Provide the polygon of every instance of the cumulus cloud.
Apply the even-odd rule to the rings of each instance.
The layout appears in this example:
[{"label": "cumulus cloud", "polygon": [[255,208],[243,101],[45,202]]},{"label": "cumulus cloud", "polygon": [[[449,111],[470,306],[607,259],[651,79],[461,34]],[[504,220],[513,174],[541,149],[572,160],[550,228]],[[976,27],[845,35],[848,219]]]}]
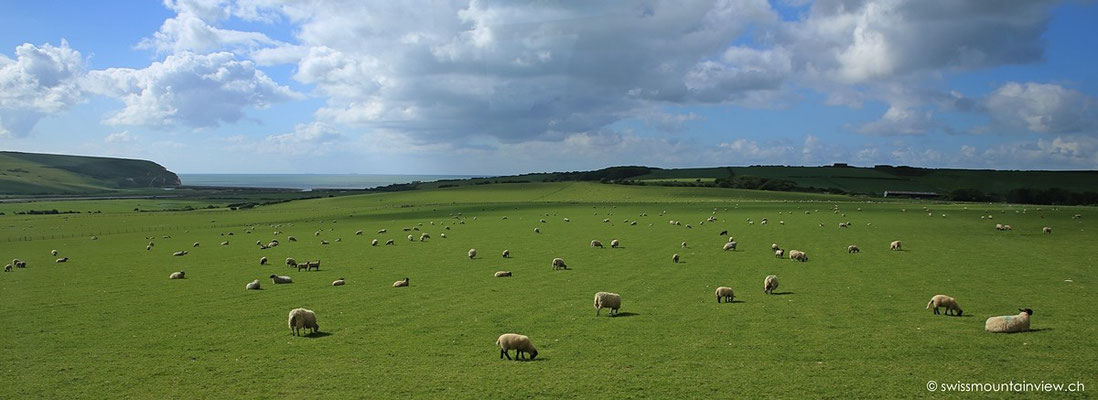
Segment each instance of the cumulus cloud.
[{"label": "cumulus cloud", "polygon": [[938,127],[938,123],[934,120],[932,111],[914,109],[893,105],[884,113],[880,119],[860,125],[856,130],[860,133],[873,136],[924,135]]},{"label": "cumulus cloud", "polygon": [[[253,148],[262,153],[288,155],[301,155],[305,154],[322,155],[337,149],[339,143],[346,138],[330,126],[320,123],[313,123],[296,125],[293,131],[284,134],[267,136],[263,141]],[[251,145],[246,144],[244,148],[251,148]]]},{"label": "cumulus cloud", "polygon": [[1098,126],[1098,101],[1094,98],[1076,90],[1070,89],[1054,84],[1008,82],[997,89],[984,100],[984,105],[995,123],[1009,130],[1050,134],[1077,133],[1083,132],[1093,134]]},{"label": "cumulus cloud", "polygon": [[138,136],[132,134],[127,131],[122,131],[118,132],[115,132],[108,135],[104,138],[104,142],[109,143],[129,143],[138,141]]},{"label": "cumulus cloud", "polygon": [[[177,13],[174,17],[167,19],[153,36],[140,41],[136,47],[144,49],[152,49],[162,53],[171,53],[184,51],[205,52],[227,48],[239,48],[250,49],[280,43],[261,33],[224,29],[209,25],[227,19],[232,13],[232,8],[227,1],[215,0],[164,0],[165,6]],[[261,19],[270,14],[258,13],[254,7],[246,8],[238,8],[238,13],[245,16]]]},{"label": "cumulus cloud", "polygon": [[79,52],[69,47],[68,42],[63,39],[58,47],[47,43],[40,46],[25,43],[15,48],[15,60],[0,54],[0,136],[26,136],[43,116],[63,111],[82,100],[82,92],[78,82],[84,71],[85,65],[84,60]]},{"label": "cumulus cloud", "polygon": [[184,52],[172,55],[143,69],[113,68],[89,72],[85,84],[89,91],[120,99],[126,107],[107,118],[104,122],[114,125],[172,126],[177,124],[194,127],[211,127],[240,120],[247,108],[263,108],[272,104],[299,98],[299,94],[275,82],[248,60],[238,61],[231,53],[223,52],[203,55]]}]

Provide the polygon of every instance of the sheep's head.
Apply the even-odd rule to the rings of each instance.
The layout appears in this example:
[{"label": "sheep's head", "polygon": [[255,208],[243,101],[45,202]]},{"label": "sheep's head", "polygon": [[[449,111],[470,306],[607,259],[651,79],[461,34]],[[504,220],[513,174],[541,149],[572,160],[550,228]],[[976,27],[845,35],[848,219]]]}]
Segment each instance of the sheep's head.
[{"label": "sheep's head", "polygon": [[1034,311],[1033,310],[1029,308],[1024,308],[1026,309],[1019,309],[1020,312],[1023,312],[1029,315],[1033,315]]},{"label": "sheep's head", "polygon": [[273,278],[272,279],[277,277],[277,276],[273,274],[269,276],[269,278]]},{"label": "sheep's head", "polygon": [[537,350],[535,349],[536,350],[531,350],[529,354],[530,354],[530,360],[532,360],[536,358],[538,354]]},{"label": "sheep's head", "polygon": [[959,306],[957,307],[956,308],[956,314],[957,316],[961,316],[963,315],[963,311]]}]

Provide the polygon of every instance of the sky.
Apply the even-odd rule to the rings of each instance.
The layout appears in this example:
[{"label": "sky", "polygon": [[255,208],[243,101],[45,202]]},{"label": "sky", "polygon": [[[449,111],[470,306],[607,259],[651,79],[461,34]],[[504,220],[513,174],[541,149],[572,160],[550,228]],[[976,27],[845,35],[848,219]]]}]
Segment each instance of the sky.
[{"label": "sky", "polygon": [[683,167],[766,165],[899,165],[951,168],[1098,170],[1098,6],[1089,1],[822,0],[664,1],[414,1],[302,0],[26,1],[0,0],[0,150],[151,159],[178,173],[341,173],[486,175],[593,169],[616,165]]}]

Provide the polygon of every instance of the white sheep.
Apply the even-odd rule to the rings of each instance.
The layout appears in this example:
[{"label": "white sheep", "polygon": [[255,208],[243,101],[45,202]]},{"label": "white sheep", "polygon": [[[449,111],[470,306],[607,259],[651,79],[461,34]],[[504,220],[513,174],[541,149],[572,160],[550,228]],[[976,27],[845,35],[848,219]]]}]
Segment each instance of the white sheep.
[{"label": "white sheep", "polygon": [[593,240],[590,242],[590,246],[593,247],[604,248],[602,243],[598,240]]},{"label": "white sheep", "polygon": [[473,248],[468,251],[468,256],[471,260],[475,258],[477,254],[477,252],[475,248]]},{"label": "white sheep", "polygon": [[779,283],[778,279],[776,275],[768,275],[764,280],[764,293],[769,294],[773,294],[774,290],[778,289]]},{"label": "white sheep", "polygon": [[611,248],[617,248],[621,245],[620,244],[619,240],[615,239],[614,238],[611,242]]},{"label": "white sheep", "polygon": [[683,248],[687,248],[687,242],[683,241],[681,244],[682,249]]},{"label": "white sheep", "polygon": [[387,233],[387,229],[379,229],[377,232],[377,234],[382,234]]},{"label": "white sheep", "polygon": [[268,258],[264,256],[265,257],[261,257],[259,262],[261,266],[262,265],[267,265],[268,263]]},{"label": "white sheep", "polygon": [[171,273],[169,277],[169,279],[185,279],[185,272],[181,270],[181,271]]},{"label": "white sheep", "polygon": [[902,247],[901,241],[897,240],[890,243],[890,250],[895,251],[902,251],[901,247]]},{"label": "white sheep", "polygon": [[386,241],[385,245],[394,245],[395,243],[396,242],[392,239],[390,239]]},{"label": "white sheep", "polygon": [[55,260],[55,263],[64,263],[68,261],[70,259],[67,257],[63,257],[61,258],[57,258],[59,259]]},{"label": "white sheep", "polygon": [[229,241],[224,241],[219,244],[222,246],[224,246],[229,245]]},{"label": "white sheep", "polygon": [[288,236],[287,239],[292,242],[296,242],[297,240],[295,236]]},{"label": "white sheep", "polygon": [[[448,238],[447,237],[446,233],[442,233],[441,232],[440,237],[446,239],[444,238]],[[448,226],[447,228],[449,228]]]},{"label": "white sheep", "polygon": [[1027,308],[1023,309],[1019,309],[1020,313],[1016,315],[1001,316],[991,317],[986,320],[985,329],[987,332],[1000,333],[1012,333],[1028,331],[1030,327],[1030,317],[1033,313],[1032,309]]},{"label": "white sheep", "polygon": [[807,262],[808,258],[805,252],[797,250],[789,250],[789,259],[792,261],[796,261]]},{"label": "white sheep", "polygon": [[563,269],[567,270],[568,268],[563,259],[561,258],[554,258],[552,261],[552,266],[553,270]]},{"label": "white sheep", "polygon": [[345,279],[341,277],[341,278],[338,279],[332,282],[332,286],[342,286],[346,284]]},{"label": "white sheep", "polygon": [[502,253],[502,257],[504,258],[508,258],[510,254],[509,250],[507,250],[505,249]]},{"label": "white sheep", "polygon": [[538,352],[532,344],[527,336],[513,333],[507,333],[499,336],[495,344],[500,347],[500,359],[503,359],[505,355],[509,361],[512,359],[508,352],[515,349],[516,353],[514,360],[524,359],[524,354],[529,354],[529,359],[532,360],[536,358]]},{"label": "white sheep", "polygon": [[178,251],[173,253],[173,256],[183,256],[189,253],[186,251]]},{"label": "white sheep", "polygon": [[728,241],[729,242],[735,242],[735,240],[733,236],[729,236]]},{"label": "white sheep", "polygon": [[540,233],[540,229],[536,227],[534,229],[534,233]]},{"label": "white sheep", "polygon": [[409,286],[409,277],[408,279],[407,277],[402,280],[397,281],[393,283],[393,287],[405,287]]},{"label": "white sheep", "polygon": [[780,248],[777,243],[772,243],[771,248],[773,250],[779,250]]},{"label": "white sheep", "polygon": [[412,235],[408,235],[407,237],[409,241],[414,241],[414,236]]},{"label": "white sheep", "polygon": [[946,315],[949,315],[951,311],[957,316],[961,316],[963,312],[954,298],[946,295],[936,295],[932,297],[927,305],[926,309],[933,307],[935,315],[940,315],[939,307],[943,307],[946,308]]},{"label": "white sheep", "polygon": [[782,249],[777,249],[779,250],[775,250],[775,256],[780,259],[783,258],[784,254],[784,250]]},{"label": "white sheep", "polygon": [[429,234],[430,233],[421,233],[419,240],[422,242],[427,240],[431,238]]},{"label": "white sheep", "polygon": [[52,256],[56,256],[58,255],[58,251],[55,249],[50,251]]},{"label": "white sheep", "polygon": [[722,286],[715,289],[715,293],[718,303],[721,303],[723,299],[725,302],[729,303],[733,302],[734,298],[734,293],[732,287]]},{"label": "white sheep", "polygon": [[503,277],[511,277],[512,275],[513,274],[509,271],[497,271],[496,273],[495,271],[494,277],[498,277],[496,278]]},{"label": "white sheep", "polygon": [[363,233],[363,231],[361,230],[356,230],[355,235],[362,235]]},{"label": "white sheep", "polygon": [[12,265],[10,264],[6,264],[4,268],[4,272],[11,272],[12,270]]},{"label": "white sheep", "polygon": [[731,241],[733,242],[728,242],[724,244],[723,249],[723,250],[727,251],[730,250],[735,251],[735,250],[737,246],[737,242]]},{"label": "white sheep", "polygon": [[1046,234],[1051,234],[1052,232],[1052,228],[1047,226],[1046,226],[1042,228],[1042,232]]},{"label": "white sheep", "polygon": [[680,257],[678,253],[674,253],[672,259],[674,263],[678,263],[680,259]]},{"label": "white sheep", "polygon": [[860,253],[860,248],[856,245],[853,244],[849,245],[847,249],[848,251],[848,253]]},{"label": "white sheep", "polygon": [[258,279],[257,279],[247,284],[246,284],[246,290],[259,290],[262,288]]},{"label": "white sheep", "polygon": [[607,308],[611,310],[609,314],[613,316],[618,314],[618,311],[621,306],[621,298],[620,294],[605,292],[597,292],[594,297],[594,306],[596,309],[596,315],[598,316],[602,308]]},{"label": "white sheep", "polygon": [[199,247],[200,243],[198,242],[194,242],[193,246],[191,247]]},{"label": "white sheep", "polygon": [[292,283],[292,278],[289,276],[281,276],[272,274],[269,278],[271,278],[273,283],[276,284],[285,284]]},{"label": "white sheep", "polygon": [[306,329],[311,330],[313,334],[317,333],[319,329],[315,312],[302,308],[297,308],[289,311],[288,325],[292,335],[301,336]]},{"label": "white sheep", "polygon": [[297,263],[295,259],[291,258],[286,258],[285,263],[287,266],[292,267],[296,267],[297,265]]}]

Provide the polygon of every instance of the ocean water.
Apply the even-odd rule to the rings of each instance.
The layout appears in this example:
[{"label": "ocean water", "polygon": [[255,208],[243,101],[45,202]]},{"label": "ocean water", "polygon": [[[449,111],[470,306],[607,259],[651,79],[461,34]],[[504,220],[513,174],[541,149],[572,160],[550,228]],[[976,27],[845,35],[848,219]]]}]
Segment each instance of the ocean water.
[{"label": "ocean water", "polygon": [[469,175],[391,175],[369,174],[179,174],[182,184],[188,186],[210,186],[233,187],[296,189],[300,190],[321,189],[365,189],[399,183],[409,183],[415,181],[433,181],[447,179],[461,179],[477,177]]}]

